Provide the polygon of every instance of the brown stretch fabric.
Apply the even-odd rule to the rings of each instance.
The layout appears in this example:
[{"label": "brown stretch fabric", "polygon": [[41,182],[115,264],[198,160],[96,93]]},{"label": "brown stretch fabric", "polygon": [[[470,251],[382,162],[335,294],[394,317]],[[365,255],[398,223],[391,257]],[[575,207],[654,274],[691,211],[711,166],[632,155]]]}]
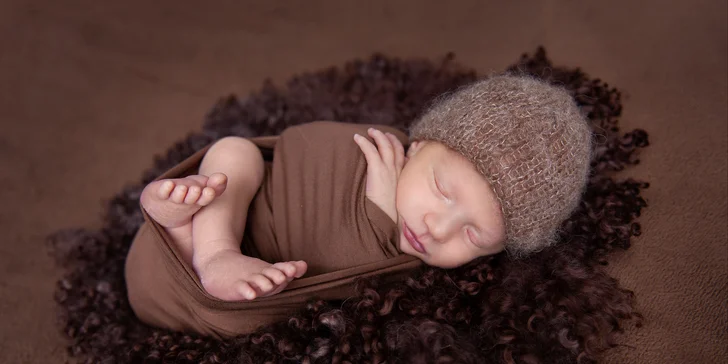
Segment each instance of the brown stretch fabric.
[{"label": "brown stretch fabric", "polygon": [[[295,280],[283,291],[276,295],[247,302],[227,302],[216,299],[206,293],[192,267],[186,263],[164,229],[144,212],[145,223],[138,232],[130,249],[125,269],[129,300],[134,311],[142,321],[155,326],[184,331],[192,331],[217,337],[227,337],[250,332],[258,326],[282,320],[300,308],[310,298],[343,299],[354,294],[353,283],[357,278],[381,274],[392,276],[420,266],[420,261],[397,250],[398,231],[396,224],[364,195],[366,163],[362,154],[352,139],[354,132],[364,136],[369,125],[358,125],[330,122],[316,122],[288,128],[279,136],[250,138],[267,156],[273,148],[273,162],[267,162],[266,177],[251,205],[243,247],[245,253],[256,252],[256,256],[266,261],[306,260],[310,269],[303,278]],[[176,178],[195,173],[208,147],[201,150],[158,178]],[[378,126],[382,130],[394,133],[404,144],[408,137],[394,128]]]}]

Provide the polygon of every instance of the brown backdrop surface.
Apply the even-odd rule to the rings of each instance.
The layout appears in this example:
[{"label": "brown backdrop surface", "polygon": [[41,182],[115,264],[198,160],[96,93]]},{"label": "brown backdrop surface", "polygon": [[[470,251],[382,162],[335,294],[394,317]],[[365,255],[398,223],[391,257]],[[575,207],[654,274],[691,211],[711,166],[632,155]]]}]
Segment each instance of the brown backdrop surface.
[{"label": "brown backdrop surface", "polygon": [[250,1],[226,2],[204,8],[200,1],[150,2],[134,0],[108,6],[94,1],[0,1],[0,173],[0,272],[0,363],[62,362],[65,353],[54,323],[53,285],[59,273],[44,250],[44,236],[60,228],[98,225],[103,200],[139,178],[154,156],[189,132],[199,130],[203,116],[219,96],[234,93],[243,95],[259,87],[267,76],[279,83],[295,73],[322,68],[379,51],[395,56],[436,58],[454,50],[460,63],[485,72],[501,70],[523,53],[543,44],[556,65],[578,66],[624,91],[623,129],[645,128],[653,144],[642,153],[642,164],[623,173],[653,183],[644,194],[650,205],[641,219],[644,233],[627,253],[614,258],[611,270],[627,288],[634,290],[647,321],[642,329],[628,333],[624,341],[631,346],[612,351],[605,359],[610,363],[709,363],[728,357],[726,191],[727,139],[727,10],[725,1],[664,2],[619,0],[600,4],[533,2],[530,7],[470,1],[398,1],[394,2],[314,1],[284,6],[254,4]]}]

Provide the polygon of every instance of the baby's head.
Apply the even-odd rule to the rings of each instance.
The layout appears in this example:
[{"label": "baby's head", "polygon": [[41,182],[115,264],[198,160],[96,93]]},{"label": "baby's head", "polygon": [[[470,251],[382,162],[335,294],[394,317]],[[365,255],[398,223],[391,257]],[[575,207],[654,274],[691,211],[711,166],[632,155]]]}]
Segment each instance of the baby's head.
[{"label": "baby's head", "polygon": [[410,129],[411,144],[407,153],[408,159],[398,181],[396,204],[400,229],[400,248],[404,253],[416,256],[428,264],[445,268],[457,267],[478,257],[497,253],[505,249],[515,256],[523,256],[553,244],[557,237],[559,227],[577,206],[587,182],[591,152],[591,130],[571,96],[562,89],[527,76],[495,76],[467,86],[439,100]]}]

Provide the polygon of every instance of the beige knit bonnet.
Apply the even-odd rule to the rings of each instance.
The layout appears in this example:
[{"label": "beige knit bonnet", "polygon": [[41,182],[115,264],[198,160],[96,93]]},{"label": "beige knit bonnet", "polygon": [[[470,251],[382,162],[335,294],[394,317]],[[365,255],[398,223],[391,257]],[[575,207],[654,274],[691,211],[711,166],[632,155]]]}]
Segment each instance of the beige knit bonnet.
[{"label": "beige knit bonnet", "polygon": [[570,95],[561,88],[527,76],[500,75],[470,84],[440,99],[418,120],[413,123],[410,130],[410,141],[425,140],[437,141],[468,158],[491,185],[500,203],[506,227],[505,250],[517,256],[522,256],[553,244],[557,237],[559,227],[577,206],[587,183],[591,152],[591,129]]}]

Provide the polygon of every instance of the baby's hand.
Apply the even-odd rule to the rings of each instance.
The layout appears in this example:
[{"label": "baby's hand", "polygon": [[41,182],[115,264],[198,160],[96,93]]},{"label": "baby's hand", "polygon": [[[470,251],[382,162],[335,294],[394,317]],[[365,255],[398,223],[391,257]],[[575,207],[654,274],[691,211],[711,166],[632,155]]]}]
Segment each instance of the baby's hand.
[{"label": "baby's hand", "polygon": [[206,291],[213,296],[227,301],[252,300],[256,298],[269,296],[279,293],[295,278],[299,278],[304,275],[307,269],[306,263],[302,261],[293,261],[271,264],[256,258],[245,256],[238,251],[228,250],[221,250],[202,262],[195,264],[195,268]]},{"label": "baby's hand", "polygon": [[400,141],[392,134],[388,133],[385,134],[378,130],[370,128],[367,133],[376,141],[376,147],[366,138],[357,134],[353,138],[364,154],[367,162],[366,196],[396,222],[397,218],[395,203],[396,191],[397,183],[405,162],[404,148]]}]

